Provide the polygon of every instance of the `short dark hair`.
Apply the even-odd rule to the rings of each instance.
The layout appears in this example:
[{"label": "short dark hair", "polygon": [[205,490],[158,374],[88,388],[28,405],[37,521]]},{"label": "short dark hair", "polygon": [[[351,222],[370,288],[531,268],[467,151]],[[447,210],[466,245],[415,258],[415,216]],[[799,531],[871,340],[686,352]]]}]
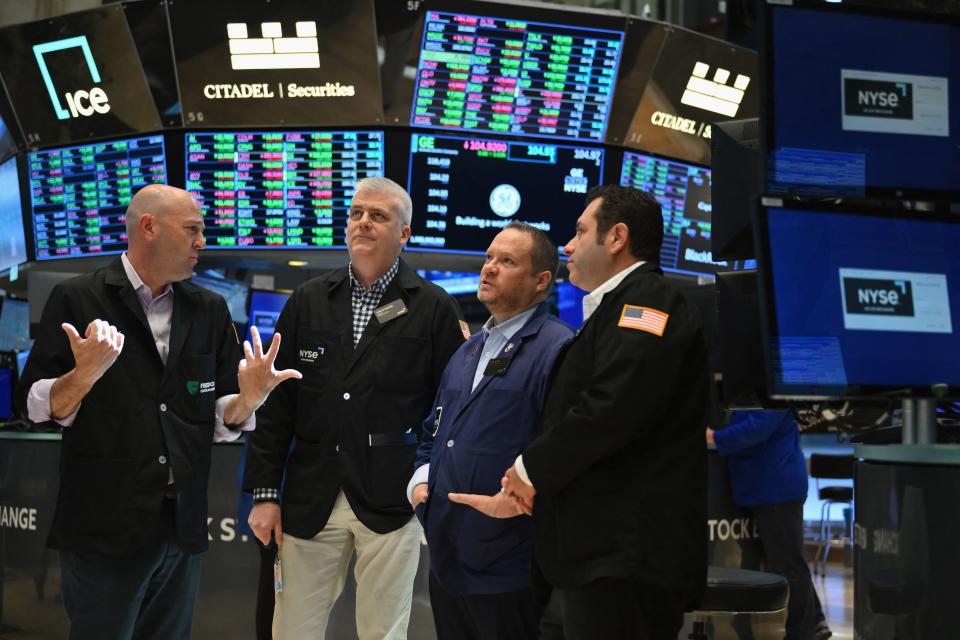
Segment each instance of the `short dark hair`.
[{"label": "short dark hair", "polygon": [[663,236],[663,218],[660,204],[650,193],[632,188],[610,184],[597,186],[591,189],[586,196],[586,206],[598,198],[602,199],[596,213],[597,223],[597,243],[601,244],[608,231],[617,223],[624,223],[629,231],[629,249],[635,259],[659,263]]},{"label": "short dark hair", "polygon": [[558,248],[545,232],[525,222],[514,221],[507,225],[504,229],[513,229],[531,236],[532,243],[531,262],[534,273],[549,272],[551,277],[550,282],[545,292],[549,293],[556,278],[559,265],[559,255]]}]

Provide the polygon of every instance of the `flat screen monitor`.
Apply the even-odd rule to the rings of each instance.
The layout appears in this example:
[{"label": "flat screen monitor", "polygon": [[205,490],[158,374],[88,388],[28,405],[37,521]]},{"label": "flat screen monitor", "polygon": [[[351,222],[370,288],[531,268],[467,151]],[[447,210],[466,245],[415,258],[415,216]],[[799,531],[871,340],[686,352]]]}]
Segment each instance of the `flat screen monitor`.
[{"label": "flat screen monitor", "polygon": [[23,224],[23,214],[17,158],[11,158],[0,164],[0,228],[2,232],[0,239],[0,271],[28,261]]},{"label": "flat screen monitor", "polygon": [[956,366],[960,345],[960,251],[960,218],[923,215],[916,211],[868,209],[801,201],[785,205],[777,198],[766,198],[757,213],[758,256],[761,267],[761,294],[771,395],[778,397],[861,397],[879,393],[928,396],[940,394],[960,398],[960,367]]},{"label": "flat screen monitor", "polygon": [[960,193],[960,17],[898,14],[853,6],[798,2],[792,6],[768,5],[765,18],[766,46],[769,53],[766,71],[766,137],[768,192],[812,195],[930,197]]},{"label": "flat screen monitor", "polygon": [[514,221],[526,222],[546,232],[560,248],[572,237],[576,221],[584,208],[584,198],[590,188],[602,183],[604,151],[601,147],[439,135],[422,133],[412,135],[411,140],[408,186],[414,205],[412,232],[408,247],[416,250],[483,253],[500,229]]},{"label": "flat screen monitor", "polygon": [[582,302],[583,297],[588,293],[567,281],[556,282],[555,291],[557,306],[557,314],[560,319],[576,331],[582,325],[584,320]]},{"label": "flat screen monitor", "polygon": [[711,276],[718,271],[736,268],[731,263],[714,260],[711,253],[712,203],[711,170],[704,167],[632,152],[625,151],[621,168],[620,185],[631,187],[648,192],[660,202],[664,221],[664,235],[660,264],[665,272],[694,276]]},{"label": "flat screen monitor", "polygon": [[247,339],[250,339],[250,326],[256,326],[263,342],[271,340],[280,314],[290,295],[290,292],[251,289],[249,298]]},{"label": "flat screen monitor", "polygon": [[420,276],[432,282],[440,287],[452,296],[473,294],[477,293],[481,276],[477,273],[444,271],[432,270],[419,270],[418,268],[417,272]]},{"label": "flat screen monitor", "polygon": [[747,259],[755,257],[752,228],[751,212],[756,200],[763,192],[764,185],[762,160],[759,148],[759,123],[757,118],[719,123],[714,126],[711,140],[713,181],[712,196],[712,221],[711,246],[713,257],[720,260]]},{"label": "flat screen monitor", "polygon": [[384,133],[380,131],[331,131],[225,132],[194,132],[185,134],[186,187],[199,201],[204,211],[207,245],[211,249],[315,249],[346,247],[345,230],[355,183],[362,178],[384,175]]},{"label": "flat screen monitor", "polygon": [[753,408],[762,406],[767,396],[764,364],[757,273],[755,269],[733,272],[721,272],[716,275],[718,342],[717,352],[719,369],[722,375],[721,388],[721,402],[728,408]]},{"label": "flat screen monitor", "polygon": [[447,0],[431,4],[426,13],[410,122],[411,126],[546,138],[560,138],[602,143],[613,97],[626,23],[623,15],[549,8],[543,6],[467,0]]},{"label": "flat screen monitor", "polygon": [[167,182],[164,142],[162,134],[32,152],[27,157],[30,195],[30,216],[36,259],[43,260],[122,253],[127,247],[125,212],[133,195],[145,185]]},{"label": "flat screen monitor", "polygon": [[29,312],[28,301],[8,298],[4,299],[0,313],[0,351],[21,350],[27,350],[31,348],[33,342],[29,334]]},{"label": "flat screen monitor", "polygon": [[382,123],[383,117],[379,81],[374,3],[367,0],[205,0],[198,2],[168,2],[170,25],[185,126],[198,128],[222,126],[345,126]]},{"label": "flat screen monitor", "polygon": [[713,124],[731,119],[756,117],[758,112],[757,53],[680,27],[671,27],[635,112],[624,142],[625,146],[685,161],[710,165],[710,141]]},{"label": "flat screen monitor", "polygon": [[161,125],[122,7],[117,4],[1,28],[0,30],[0,71],[27,143],[38,146],[61,145],[97,138],[157,130]]},{"label": "flat screen monitor", "polygon": [[206,273],[192,276],[191,282],[199,286],[218,294],[225,299],[233,322],[242,325],[246,324],[248,319],[247,310],[247,300],[250,287],[248,283],[222,277],[214,273]]}]

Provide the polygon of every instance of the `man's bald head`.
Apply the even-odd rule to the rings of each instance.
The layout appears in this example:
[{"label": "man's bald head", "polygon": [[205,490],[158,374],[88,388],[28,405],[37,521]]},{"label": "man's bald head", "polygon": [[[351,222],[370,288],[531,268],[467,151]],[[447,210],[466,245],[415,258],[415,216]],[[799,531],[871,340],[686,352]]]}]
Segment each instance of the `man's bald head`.
[{"label": "man's bald head", "polygon": [[140,239],[140,220],[143,215],[148,213],[158,219],[164,218],[172,213],[182,210],[198,210],[198,205],[192,195],[181,189],[161,184],[151,184],[141,189],[135,194],[126,211],[126,228],[128,236],[128,244],[135,245]]}]

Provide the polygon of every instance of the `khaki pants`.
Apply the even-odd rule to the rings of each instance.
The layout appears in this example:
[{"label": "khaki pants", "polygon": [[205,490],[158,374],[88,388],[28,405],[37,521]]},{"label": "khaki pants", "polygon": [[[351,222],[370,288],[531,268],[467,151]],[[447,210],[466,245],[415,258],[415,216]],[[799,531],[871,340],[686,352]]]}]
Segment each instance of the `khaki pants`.
[{"label": "khaki pants", "polygon": [[279,553],[282,566],[283,590],[277,594],[272,634],[276,640],[324,640],[331,609],[342,591],[350,559],[356,550],[355,578],[357,583],[356,604],[356,623],[360,640],[406,640],[410,614],[414,579],[419,564],[421,528],[415,516],[400,529],[387,534],[377,534],[370,530],[357,519],[341,490],[325,528],[314,538],[307,540],[284,534]]}]

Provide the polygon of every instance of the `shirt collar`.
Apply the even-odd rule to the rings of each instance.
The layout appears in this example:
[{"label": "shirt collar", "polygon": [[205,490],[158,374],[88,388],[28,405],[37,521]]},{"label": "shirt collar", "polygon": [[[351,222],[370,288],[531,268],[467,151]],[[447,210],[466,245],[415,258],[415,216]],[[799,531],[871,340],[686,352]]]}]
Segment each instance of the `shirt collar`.
[{"label": "shirt collar", "polygon": [[584,322],[588,319],[600,304],[604,295],[613,290],[632,272],[645,263],[645,261],[637,261],[619,272],[583,297],[583,308]]},{"label": "shirt collar", "polygon": [[365,290],[361,283],[354,275],[351,262],[348,268],[349,277],[352,291],[361,294],[371,291],[383,293],[388,285],[397,274],[399,266],[399,258],[397,258],[391,268],[376,280],[372,284],[369,289]]},{"label": "shirt collar", "polygon": [[524,326],[536,310],[538,304],[497,325],[492,315],[483,326],[482,330],[487,338],[494,331],[500,333],[505,339],[509,340],[518,330]]},{"label": "shirt collar", "polygon": [[167,283],[159,295],[154,298],[151,290],[142,280],[136,271],[129,259],[125,251],[121,256],[121,261],[127,277],[138,296],[147,304],[153,301],[154,299],[159,298],[168,293],[172,288],[171,283]]}]

